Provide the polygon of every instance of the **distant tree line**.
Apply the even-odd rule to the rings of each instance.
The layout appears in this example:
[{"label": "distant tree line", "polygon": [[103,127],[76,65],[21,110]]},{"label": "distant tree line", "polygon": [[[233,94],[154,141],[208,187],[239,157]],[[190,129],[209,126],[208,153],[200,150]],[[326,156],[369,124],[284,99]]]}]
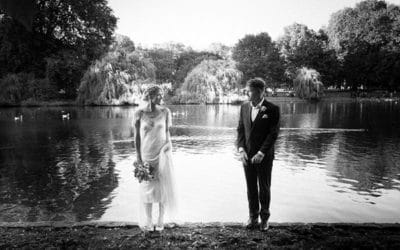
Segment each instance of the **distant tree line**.
[{"label": "distant tree line", "polygon": [[[120,103],[135,99],[132,95],[140,94],[141,85],[151,82],[170,86],[168,93],[176,101],[188,100],[201,102],[210,101],[210,96],[219,99],[239,91],[248,79],[255,77],[263,77],[270,88],[285,87],[312,91],[318,96],[323,85],[356,89],[361,86],[370,89],[398,90],[400,86],[400,6],[377,0],[366,0],[356,4],[354,8],[345,8],[332,14],[327,27],[315,31],[302,24],[295,23],[284,28],[282,36],[275,41],[265,32],[258,34],[244,36],[232,47],[217,43],[212,44],[206,51],[196,51],[180,43],[168,43],[147,48],[136,46],[132,40],[125,36],[113,35],[116,24],[116,20],[105,0],[90,1],[54,0],[36,0],[39,10],[33,19],[31,31],[12,17],[0,11],[0,102],[20,102],[30,98],[37,99],[47,99],[56,98],[77,99],[82,103]],[[111,78],[106,78],[97,72],[108,73]],[[93,91],[104,96],[97,96],[87,92]],[[220,83],[214,79],[223,79]],[[126,74],[134,74],[130,78]],[[315,81],[306,80],[319,78]],[[101,88],[108,88],[105,92]],[[313,82],[316,86],[310,87]],[[109,99],[105,98],[107,92]],[[301,77],[307,77],[300,81]]]}]

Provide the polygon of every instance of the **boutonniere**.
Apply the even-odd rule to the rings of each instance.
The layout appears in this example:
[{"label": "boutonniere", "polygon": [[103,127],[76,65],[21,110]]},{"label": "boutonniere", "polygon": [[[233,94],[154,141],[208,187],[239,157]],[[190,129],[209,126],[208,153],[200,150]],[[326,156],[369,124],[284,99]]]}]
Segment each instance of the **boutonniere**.
[{"label": "boutonniere", "polygon": [[262,111],[260,112],[263,112],[267,110],[267,107],[265,106],[261,106],[260,110]]}]

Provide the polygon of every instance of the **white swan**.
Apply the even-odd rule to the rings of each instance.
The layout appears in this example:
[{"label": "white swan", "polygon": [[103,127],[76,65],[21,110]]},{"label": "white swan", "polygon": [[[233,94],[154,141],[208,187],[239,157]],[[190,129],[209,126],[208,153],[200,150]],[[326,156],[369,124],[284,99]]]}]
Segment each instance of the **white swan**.
[{"label": "white swan", "polygon": [[22,121],[23,119],[23,115],[21,114],[22,115],[16,116],[14,117],[14,121]]},{"label": "white swan", "polygon": [[65,119],[69,120],[70,118],[70,114],[68,113],[64,114],[62,114],[62,119],[65,120]]}]

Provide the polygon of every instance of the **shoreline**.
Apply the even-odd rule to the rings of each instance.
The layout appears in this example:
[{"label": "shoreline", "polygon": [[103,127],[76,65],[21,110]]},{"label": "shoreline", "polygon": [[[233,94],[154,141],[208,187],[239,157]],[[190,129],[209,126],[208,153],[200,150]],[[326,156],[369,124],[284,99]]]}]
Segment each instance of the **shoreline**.
[{"label": "shoreline", "polygon": [[[97,221],[92,221],[71,222],[65,221],[51,221],[29,222],[0,222],[0,228],[39,228],[43,227],[66,228],[76,228],[88,226],[99,228],[139,228],[138,223],[126,221]],[[400,222],[394,223],[364,222],[357,223],[351,222],[336,222],[332,223],[324,222],[314,222],[310,223],[300,222],[270,222],[270,226],[278,228],[281,227],[306,226],[331,227],[374,228],[398,228],[400,231]],[[166,227],[170,228],[181,227],[243,227],[244,223],[238,222],[186,222],[182,223],[166,223]]]},{"label": "shoreline", "polygon": [[390,249],[400,249],[400,223],[279,223],[271,223],[268,232],[261,232],[257,230],[245,230],[243,223],[185,223],[181,225],[167,224],[163,232],[142,232],[135,223],[127,222],[105,222],[87,221],[76,223],[54,222],[0,223],[0,248],[65,248],[148,249],[160,249],[164,248],[185,249],[191,248],[224,249],[289,248],[293,249],[326,248],[332,249],[355,248]]}]

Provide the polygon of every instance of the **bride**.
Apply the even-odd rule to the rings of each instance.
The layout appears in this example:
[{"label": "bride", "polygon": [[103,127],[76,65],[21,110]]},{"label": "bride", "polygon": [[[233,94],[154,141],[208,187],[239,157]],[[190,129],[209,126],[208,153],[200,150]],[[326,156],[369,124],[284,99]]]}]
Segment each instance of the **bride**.
[{"label": "bride", "polygon": [[134,118],[135,144],[137,155],[137,162],[142,163],[147,162],[155,168],[155,179],[148,181],[144,181],[139,184],[139,195],[140,199],[139,218],[139,226],[145,230],[152,230],[154,226],[152,219],[153,204],[158,203],[158,218],[155,229],[160,231],[164,229],[164,214],[166,210],[170,216],[175,212],[176,204],[175,186],[171,157],[172,147],[169,129],[172,123],[171,113],[169,109],[160,105],[162,99],[161,88],[155,85],[148,88],[144,94],[144,100],[146,104],[135,112]]}]

